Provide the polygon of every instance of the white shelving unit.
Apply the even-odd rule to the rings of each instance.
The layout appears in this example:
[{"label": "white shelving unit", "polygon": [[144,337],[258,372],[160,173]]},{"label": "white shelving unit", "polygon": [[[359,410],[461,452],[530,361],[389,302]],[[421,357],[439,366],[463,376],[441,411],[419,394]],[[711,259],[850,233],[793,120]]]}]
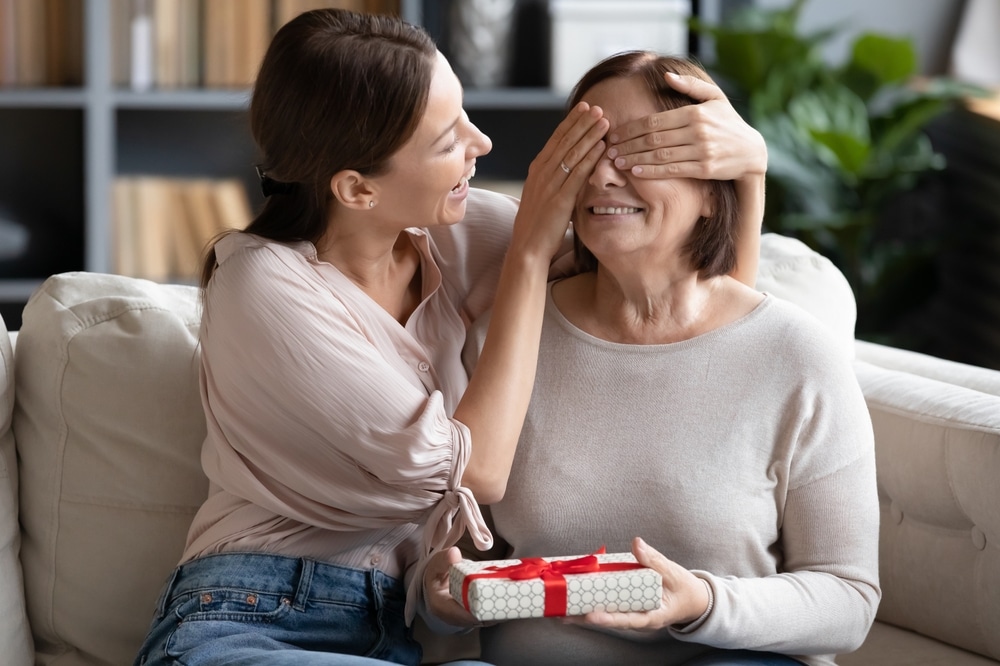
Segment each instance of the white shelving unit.
[{"label": "white shelving unit", "polygon": [[[115,87],[112,72],[111,0],[84,0],[83,38],[84,84],[79,88],[0,89],[0,217],[5,213],[31,231],[28,265],[0,261],[0,308],[9,329],[20,327],[20,308],[47,275],[74,270],[109,272],[112,268],[111,193],[116,176],[143,172],[173,175],[238,176],[245,181],[255,206],[260,201],[254,174],[254,148],[245,122],[249,91],[202,89],[138,92]],[[480,175],[495,179],[519,179],[561,115],[565,98],[545,88],[503,88],[466,91],[466,106],[473,120],[494,139],[494,152],[481,162]],[[422,24],[425,14],[441,10],[434,0],[401,0],[401,15],[410,22]]]}]

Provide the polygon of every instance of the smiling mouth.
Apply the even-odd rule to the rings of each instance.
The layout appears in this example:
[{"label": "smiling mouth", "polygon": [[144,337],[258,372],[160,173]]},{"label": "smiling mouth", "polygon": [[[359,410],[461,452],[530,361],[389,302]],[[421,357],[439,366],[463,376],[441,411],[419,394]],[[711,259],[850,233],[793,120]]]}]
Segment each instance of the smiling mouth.
[{"label": "smiling mouth", "polygon": [[474,165],[468,175],[462,178],[456,186],[452,188],[451,192],[457,192],[461,191],[464,187],[468,185],[469,181],[475,176],[476,171],[476,167]]},{"label": "smiling mouth", "polygon": [[634,207],[615,207],[595,206],[588,209],[593,215],[621,215],[640,213],[643,209]]}]

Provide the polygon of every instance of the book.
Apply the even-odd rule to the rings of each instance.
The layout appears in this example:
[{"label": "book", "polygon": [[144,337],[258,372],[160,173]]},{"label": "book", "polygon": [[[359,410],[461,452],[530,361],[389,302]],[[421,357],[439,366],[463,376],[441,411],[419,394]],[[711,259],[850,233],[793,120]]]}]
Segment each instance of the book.
[{"label": "book", "polygon": [[153,15],[152,0],[132,0],[129,28],[130,28],[130,85],[133,90],[144,91],[151,89],[154,84],[156,76],[155,67],[155,38],[153,30]]},{"label": "book", "polygon": [[214,192],[216,211],[221,229],[245,229],[253,217],[252,208],[247,191],[241,180],[235,178],[219,180],[215,185]]},{"label": "book", "polygon": [[198,87],[201,83],[202,49],[202,0],[177,0],[179,7],[179,31],[178,38],[179,60],[179,85],[186,88]]},{"label": "book", "polygon": [[154,46],[154,55],[153,62],[155,74],[155,85],[159,88],[176,88],[180,86],[181,70],[180,24],[182,3],[178,0],[153,0],[151,22]]},{"label": "book", "polygon": [[83,13],[83,0],[47,0],[45,40],[46,50],[46,84],[54,86],[80,86],[83,81],[83,48],[82,35]]},{"label": "book", "polygon": [[178,216],[177,201],[172,180],[162,176],[145,175],[135,177],[132,185],[134,189],[133,230],[137,277],[163,282],[169,281],[172,273],[171,258],[173,246],[170,236],[174,224]]},{"label": "book", "polygon": [[131,27],[132,5],[133,0],[110,0],[111,28],[111,70],[112,82],[115,86],[124,88],[129,87],[131,78]]},{"label": "book", "polygon": [[204,86],[214,88],[229,88],[235,73],[234,57],[236,33],[233,27],[237,23],[238,8],[234,0],[210,0],[204,4],[202,40],[203,78]]},{"label": "book", "polygon": [[14,14],[16,35],[15,39],[16,77],[18,85],[36,87],[45,85],[48,72],[46,38],[46,25],[47,3],[39,0],[14,0]]},{"label": "book", "polygon": [[16,57],[17,53],[16,40],[16,24],[14,12],[15,0],[0,0],[0,86],[11,86],[17,83],[17,70]]},{"label": "book", "polygon": [[255,80],[260,65],[270,41],[272,33],[271,0],[241,0],[239,9],[236,13],[237,21],[230,27],[236,31],[233,43],[232,69],[229,82],[229,87],[246,87],[252,85]]},{"label": "book", "polygon": [[341,8],[361,12],[366,11],[366,0],[275,0],[274,15],[274,24],[276,29],[302,13],[316,9],[327,8]]},{"label": "book", "polygon": [[198,280],[204,255],[209,243],[222,232],[232,229],[243,229],[249,224],[252,213],[250,201],[242,181],[235,178],[180,178],[155,175],[119,176],[113,183],[112,233],[113,269],[115,273],[162,282],[171,281],[194,282]]},{"label": "book", "polygon": [[133,179],[121,177],[114,179],[112,189],[112,272],[127,276],[137,276],[139,272],[137,263],[138,257],[138,244],[135,235],[135,220],[134,213],[135,209]]},{"label": "book", "polygon": [[221,230],[221,225],[216,213],[214,198],[214,184],[212,180],[203,178],[188,180],[180,189],[180,194],[183,211],[183,228],[176,236],[179,247],[179,263],[177,268],[178,276],[182,279],[198,280],[205,249],[208,244]]}]

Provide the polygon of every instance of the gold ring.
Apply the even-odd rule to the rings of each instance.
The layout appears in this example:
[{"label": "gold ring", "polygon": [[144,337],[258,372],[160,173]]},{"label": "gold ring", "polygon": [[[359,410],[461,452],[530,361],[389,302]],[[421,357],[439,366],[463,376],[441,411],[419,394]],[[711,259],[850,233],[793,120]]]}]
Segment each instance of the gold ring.
[{"label": "gold ring", "polygon": [[563,171],[568,174],[570,174],[571,173],[571,169],[564,163],[566,162],[561,161],[559,166],[560,166]]}]

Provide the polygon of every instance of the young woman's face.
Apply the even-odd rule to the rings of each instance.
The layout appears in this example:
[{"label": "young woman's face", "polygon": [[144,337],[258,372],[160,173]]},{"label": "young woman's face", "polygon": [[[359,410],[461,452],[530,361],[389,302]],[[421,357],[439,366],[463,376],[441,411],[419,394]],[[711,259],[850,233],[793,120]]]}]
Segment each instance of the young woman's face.
[{"label": "young woman's face", "polygon": [[[683,178],[641,179],[617,169],[606,156],[598,163],[578,198],[573,221],[574,231],[600,262],[627,257],[630,265],[641,266],[673,260],[679,257],[697,220],[711,213],[707,186],[698,180]],[[610,79],[600,82],[584,94],[582,99],[592,105],[600,106],[611,123],[611,131],[627,122],[659,111],[652,94],[637,77]]]},{"label": "young woman's face", "polygon": [[404,222],[404,226],[426,226],[455,223],[464,218],[470,178],[474,175],[477,157],[487,154],[493,148],[490,139],[473,125],[462,108],[463,96],[462,86],[444,56],[438,53],[434,66],[426,110],[414,134],[391,159],[389,171],[376,179],[387,196],[377,204],[385,207],[382,212]]}]

